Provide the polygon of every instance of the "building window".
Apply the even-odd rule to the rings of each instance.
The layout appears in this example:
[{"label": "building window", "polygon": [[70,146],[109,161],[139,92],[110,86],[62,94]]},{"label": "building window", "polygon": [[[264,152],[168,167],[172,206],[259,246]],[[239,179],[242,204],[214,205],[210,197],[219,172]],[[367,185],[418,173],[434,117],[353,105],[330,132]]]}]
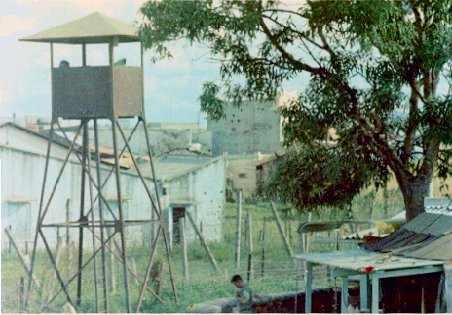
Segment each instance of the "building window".
[{"label": "building window", "polygon": [[256,170],[263,170],[263,165],[257,165],[256,168]]},{"label": "building window", "polygon": [[244,173],[239,173],[239,178],[243,178],[241,179],[246,178],[246,174]]}]

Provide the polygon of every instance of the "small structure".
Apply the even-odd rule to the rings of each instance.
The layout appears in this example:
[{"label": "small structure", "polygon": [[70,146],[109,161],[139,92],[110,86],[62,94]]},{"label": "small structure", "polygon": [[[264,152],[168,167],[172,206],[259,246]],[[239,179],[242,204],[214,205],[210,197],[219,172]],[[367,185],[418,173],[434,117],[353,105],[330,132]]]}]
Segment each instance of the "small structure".
[{"label": "small structure", "polygon": [[[437,311],[435,307],[440,277],[444,270],[444,264],[452,258],[452,218],[447,209],[438,213],[423,213],[403,226],[400,230],[363,249],[322,253],[315,253],[296,255],[296,258],[307,262],[306,303],[306,313],[310,313],[312,309],[312,299],[313,265],[320,265],[327,266],[330,270],[332,278],[342,278],[341,303],[341,312],[348,312],[348,284],[350,279],[354,278],[359,281],[360,295],[359,308],[361,312],[370,311],[377,314],[382,306],[384,312],[430,312]],[[412,287],[409,293],[396,287],[403,285],[403,277],[413,276],[412,280],[419,284],[416,288]],[[368,298],[368,288],[370,288],[370,302]]]}]

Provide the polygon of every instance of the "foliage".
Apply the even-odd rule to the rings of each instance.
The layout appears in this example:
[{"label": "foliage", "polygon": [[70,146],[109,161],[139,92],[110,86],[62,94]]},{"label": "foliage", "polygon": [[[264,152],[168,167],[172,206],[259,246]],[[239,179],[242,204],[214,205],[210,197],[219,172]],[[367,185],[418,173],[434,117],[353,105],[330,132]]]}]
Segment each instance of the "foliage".
[{"label": "foliage", "polygon": [[[281,109],[285,120],[285,141],[290,150],[274,179],[277,189],[271,190],[301,206],[334,205],[346,203],[364,187],[371,183],[383,184],[387,181],[389,173],[393,173],[401,189],[409,219],[423,210],[423,199],[436,167],[439,176],[445,178],[451,174],[452,116],[452,96],[446,91],[438,92],[438,85],[451,81],[451,0],[351,1],[309,1],[304,5],[297,6],[270,0],[168,1],[148,1],[141,9],[143,17],[140,32],[145,47],[157,52],[157,59],[171,56],[164,42],[182,38],[207,44],[213,56],[221,61],[221,82],[206,82],[200,100],[202,109],[215,119],[221,119],[228,102],[239,107],[243,98],[273,99],[284,82],[299,78],[301,73],[308,73],[310,77],[309,85],[300,87],[300,99]],[[327,130],[335,128],[339,137],[332,145],[326,145]]]}]

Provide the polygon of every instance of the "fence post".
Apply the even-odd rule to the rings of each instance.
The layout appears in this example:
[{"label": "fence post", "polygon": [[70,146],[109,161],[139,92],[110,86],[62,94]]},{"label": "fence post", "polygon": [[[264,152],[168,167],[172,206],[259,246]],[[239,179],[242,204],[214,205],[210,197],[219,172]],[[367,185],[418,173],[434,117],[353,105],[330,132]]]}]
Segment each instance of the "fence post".
[{"label": "fence post", "polygon": [[[114,248],[112,240],[109,241],[109,246],[111,249],[109,256],[108,263],[110,278],[109,285],[110,292],[114,293],[116,290],[116,279],[115,268],[115,264],[114,253],[113,255]],[[112,228],[107,228],[107,236],[109,239],[112,234]]]},{"label": "fence post", "polygon": [[283,230],[283,228],[281,220],[279,216],[276,208],[272,200],[270,203],[274,215],[276,219],[276,224],[277,222],[278,229],[283,240],[284,245],[288,254],[292,257],[293,255],[292,250]]},{"label": "fence post", "polygon": [[248,246],[248,282],[253,272],[252,258],[253,248],[253,242],[252,238],[253,234],[252,231],[252,227],[251,212],[249,209],[247,212],[247,226]]},{"label": "fence post", "polygon": [[264,277],[265,259],[265,242],[266,224],[266,217],[264,217],[263,220],[263,226],[261,244],[261,274],[262,280]]},{"label": "fence post", "polygon": [[209,247],[208,247],[207,243],[197,227],[190,213],[188,211],[187,214],[186,212],[188,219],[189,217],[190,222],[195,230],[195,231],[200,239],[204,248],[205,248],[209,258],[214,268],[221,274],[221,272],[215,259],[210,251]]},{"label": "fence post", "polygon": [[[66,201],[66,222],[67,224],[70,220],[70,201],[69,197]],[[69,230],[70,232],[69,226],[69,224],[66,228],[66,245],[68,246],[70,242],[70,235]]]},{"label": "fence post", "polygon": [[[22,254],[19,249],[10,229],[11,228],[5,228],[4,230],[7,237],[8,237],[10,246],[15,250],[21,264],[25,272],[29,277],[30,275],[30,271],[28,262],[24,256]],[[32,280],[36,286],[40,287],[39,283],[35,277],[35,275],[32,275]]]},{"label": "fence post", "polygon": [[[130,268],[132,272],[131,273],[133,276],[133,274],[137,274],[136,267],[135,259],[136,258],[132,257],[130,259]],[[138,280],[132,276],[134,282],[136,284],[138,284]]]},{"label": "fence post", "polygon": [[19,290],[19,305],[20,311],[21,313],[25,311],[24,307],[25,303],[25,295],[24,278],[22,277],[20,277]]},{"label": "fence post", "polygon": [[182,255],[183,271],[185,281],[188,282],[189,278],[188,263],[187,246],[187,242],[185,230],[185,218],[183,218],[179,220],[179,226],[181,238],[182,251]]},{"label": "fence post", "polygon": [[240,253],[241,233],[241,225],[242,205],[242,192],[241,190],[237,190],[237,213],[236,234],[236,254],[235,258],[236,262],[236,268],[240,268]]}]

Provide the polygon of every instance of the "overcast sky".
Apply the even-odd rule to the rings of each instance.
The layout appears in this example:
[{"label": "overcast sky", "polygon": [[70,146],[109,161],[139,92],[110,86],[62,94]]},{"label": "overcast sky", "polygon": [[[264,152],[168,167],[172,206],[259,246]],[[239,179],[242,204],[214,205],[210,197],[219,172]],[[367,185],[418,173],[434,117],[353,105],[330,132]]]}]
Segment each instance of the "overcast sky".
[{"label": "overcast sky", "polygon": [[[2,50],[0,61],[0,117],[11,117],[15,112],[17,116],[29,115],[50,116],[51,112],[50,79],[50,53],[49,44],[41,43],[19,42],[19,38],[80,18],[96,11],[132,24],[139,18],[137,11],[145,0],[4,0],[0,0],[0,46]],[[153,64],[149,61],[151,56],[146,53],[145,60],[145,104],[148,121],[199,122],[199,104],[198,99],[203,81],[219,79],[218,65],[209,61],[206,51],[200,47],[192,47],[182,42],[171,46],[174,58]],[[79,52],[69,45],[55,45],[55,63],[63,57],[70,59],[75,55],[80,56]],[[139,50],[132,46],[129,53],[133,54]]]}]

